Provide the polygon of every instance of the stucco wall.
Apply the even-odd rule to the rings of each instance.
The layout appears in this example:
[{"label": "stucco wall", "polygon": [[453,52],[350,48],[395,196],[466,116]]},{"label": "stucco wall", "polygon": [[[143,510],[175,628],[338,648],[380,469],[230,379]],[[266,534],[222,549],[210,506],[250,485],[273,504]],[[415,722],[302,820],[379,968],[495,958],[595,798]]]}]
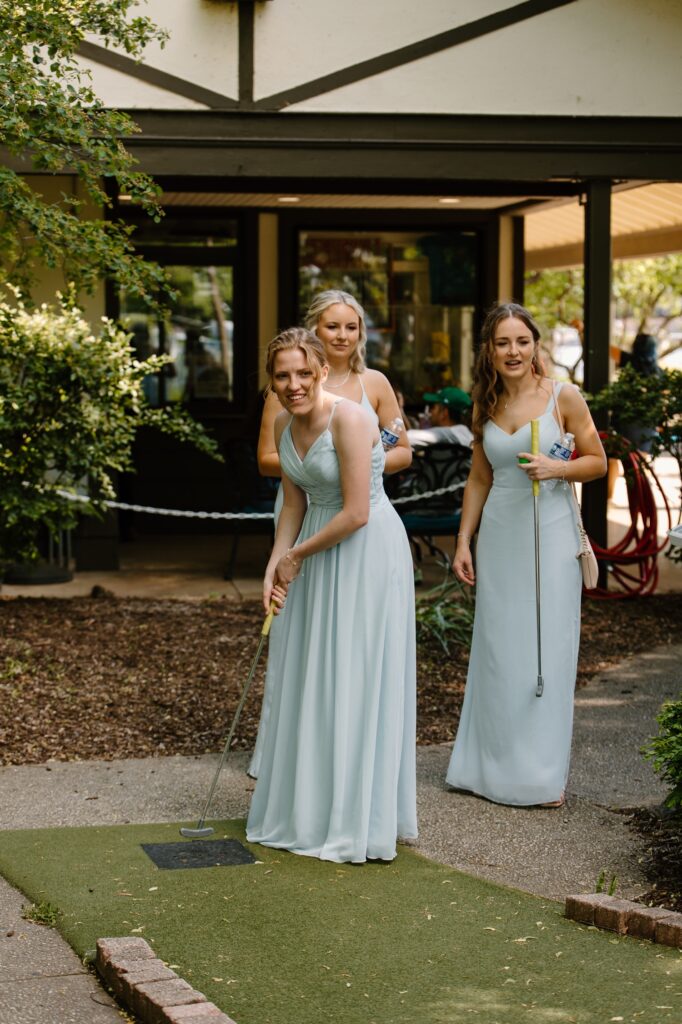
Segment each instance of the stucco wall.
[{"label": "stucco wall", "polygon": [[[682,108],[682,2],[678,0],[575,0],[569,4],[404,65],[288,106],[291,111],[535,115],[678,116]],[[377,0],[274,0],[255,4],[254,97],[257,101],[437,34],[519,6],[518,0]],[[238,96],[238,4],[213,0],[148,0],[144,10],[172,35],[165,49],[149,47],[144,63],[231,98]],[[200,109],[202,104],[92,64],[97,92],[113,107]]]},{"label": "stucco wall", "polygon": [[292,106],[295,111],[404,112],[486,114],[646,116],[679,116],[682,109],[682,61],[679,54],[682,37],[682,2],[676,0],[579,0],[577,2],[471,41],[432,56]]},{"label": "stucco wall", "polygon": [[[144,63],[154,68],[187,80],[192,83],[225,95],[236,97],[238,90],[238,17],[236,4],[211,0],[146,0],[138,12],[149,17],[160,27],[169,31],[170,37],[164,48],[154,43],[145,50]],[[164,91],[88,61],[83,63],[92,71],[96,92],[109,106],[149,109],[206,109],[203,105],[173,93]],[[93,44],[100,41],[95,37],[90,37]]]}]

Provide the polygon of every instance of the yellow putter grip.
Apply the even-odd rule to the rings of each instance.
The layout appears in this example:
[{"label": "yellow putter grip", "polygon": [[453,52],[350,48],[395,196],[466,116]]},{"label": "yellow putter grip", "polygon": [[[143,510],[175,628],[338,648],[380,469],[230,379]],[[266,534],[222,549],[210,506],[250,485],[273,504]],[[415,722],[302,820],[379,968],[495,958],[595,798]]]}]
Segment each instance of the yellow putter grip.
[{"label": "yellow putter grip", "polygon": [[[539,420],[535,419],[531,421],[531,453],[535,455],[539,454]],[[536,480],[532,480],[532,490],[533,496],[538,496],[540,492],[540,482]]]},{"label": "yellow putter grip", "polygon": [[271,601],[270,607],[263,624],[261,632],[261,636],[265,637],[268,636],[273,619],[275,607],[275,603]]}]

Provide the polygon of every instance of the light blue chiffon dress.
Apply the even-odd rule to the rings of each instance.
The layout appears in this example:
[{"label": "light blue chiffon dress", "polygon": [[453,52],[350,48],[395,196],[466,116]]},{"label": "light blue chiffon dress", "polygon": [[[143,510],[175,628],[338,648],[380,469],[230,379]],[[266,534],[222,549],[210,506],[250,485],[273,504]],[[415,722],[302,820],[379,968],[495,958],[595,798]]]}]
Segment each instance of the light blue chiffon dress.
[{"label": "light blue chiffon dress", "polygon": [[[544,694],[536,698],[537,662],[534,521],[531,483],[517,464],[517,453],[531,450],[530,423],[510,435],[490,420],[483,429],[483,448],[493,470],[493,484],[483,509],[476,552],[476,612],[467,683],[459,727],[447,774],[447,784],[507,805],[532,805],[560,800],[565,790],[569,766],[580,623],[581,573],[576,555],[579,541],[568,485],[560,482],[552,489],[541,483],[539,501],[541,585],[541,630]],[[546,454],[560,434],[552,396],[540,422],[540,451]]]},{"label": "light blue chiffon dress", "polygon": [[[247,771],[248,775],[255,779],[259,773],[266,727],[269,719],[272,699],[271,689],[266,684],[263,694],[260,719],[254,751]],[[378,417],[366,393],[362,379],[360,375],[361,397],[360,406],[365,409],[374,420],[378,423]],[[283,490],[280,482],[277,492],[274,509],[274,527],[276,531],[279,516],[283,502]],[[270,655],[274,654],[272,638],[270,638]]]},{"label": "light blue chiffon dress", "polygon": [[[363,862],[367,859],[393,859],[398,835],[407,838],[417,835],[415,764],[416,703],[416,658],[412,562],[406,532],[383,490],[384,451],[379,441],[373,448],[369,523],[337,545],[305,560],[300,576],[291,584],[284,610],[273,622],[266,686],[271,695],[270,717],[264,732],[260,769],[247,823],[248,840],[333,862]],[[330,428],[322,432],[302,460],[294,448],[288,424],[280,440],[282,471],[309,494],[309,503],[300,534],[300,541],[318,532],[342,507],[338,460]]]}]

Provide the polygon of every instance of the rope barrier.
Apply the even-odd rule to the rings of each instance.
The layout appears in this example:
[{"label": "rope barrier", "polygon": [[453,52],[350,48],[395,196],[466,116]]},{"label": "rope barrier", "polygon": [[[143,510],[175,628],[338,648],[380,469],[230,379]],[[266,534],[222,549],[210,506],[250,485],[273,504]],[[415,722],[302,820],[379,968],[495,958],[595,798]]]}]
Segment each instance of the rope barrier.
[{"label": "rope barrier", "polygon": [[[274,512],[214,512],[158,508],[143,505],[106,500],[102,503],[108,508],[141,513],[175,517],[220,520],[248,520],[273,519]],[[454,493],[464,488],[465,482],[456,484],[417,494],[390,499],[393,505],[400,505],[412,502],[424,500],[449,493]],[[59,488],[56,492],[66,500],[87,504],[91,501],[88,496],[73,493]]]}]

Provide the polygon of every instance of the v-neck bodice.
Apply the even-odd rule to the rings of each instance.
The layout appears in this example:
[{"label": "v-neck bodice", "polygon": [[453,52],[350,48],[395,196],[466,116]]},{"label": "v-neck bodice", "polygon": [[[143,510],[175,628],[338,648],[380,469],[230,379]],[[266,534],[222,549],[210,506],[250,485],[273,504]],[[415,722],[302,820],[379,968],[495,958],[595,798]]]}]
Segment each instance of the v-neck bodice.
[{"label": "v-neck bodice", "polygon": [[[522,451],[531,452],[531,430],[530,421],[520,427],[511,434],[490,419],[483,427],[483,450],[493,470],[493,486],[513,488],[528,488],[527,476],[518,467],[517,455]],[[540,452],[547,455],[553,443],[560,435],[560,429],[554,413],[555,403],[555,395],[559,394],[562,384],[556,384],[550,397],[544,412],[538,419],[540,426]]]},{"label": "v-neck bodice", "polygon": [[[330,417],[328,425],[312,443],[302,458],[296,450],[291,433],[291,421],[286,425],[280,438],[280,459],[283,470],[290,479],[309,494],[310,503],[331,507],[341,507],[343,503],[340,474],[337,452],[334,446]],[[372,450],[372,459],[370,493],[370,504],[374,505],[385,498],[383,487],[383,474],[385,455],[381,442],[377,441]]]}]

